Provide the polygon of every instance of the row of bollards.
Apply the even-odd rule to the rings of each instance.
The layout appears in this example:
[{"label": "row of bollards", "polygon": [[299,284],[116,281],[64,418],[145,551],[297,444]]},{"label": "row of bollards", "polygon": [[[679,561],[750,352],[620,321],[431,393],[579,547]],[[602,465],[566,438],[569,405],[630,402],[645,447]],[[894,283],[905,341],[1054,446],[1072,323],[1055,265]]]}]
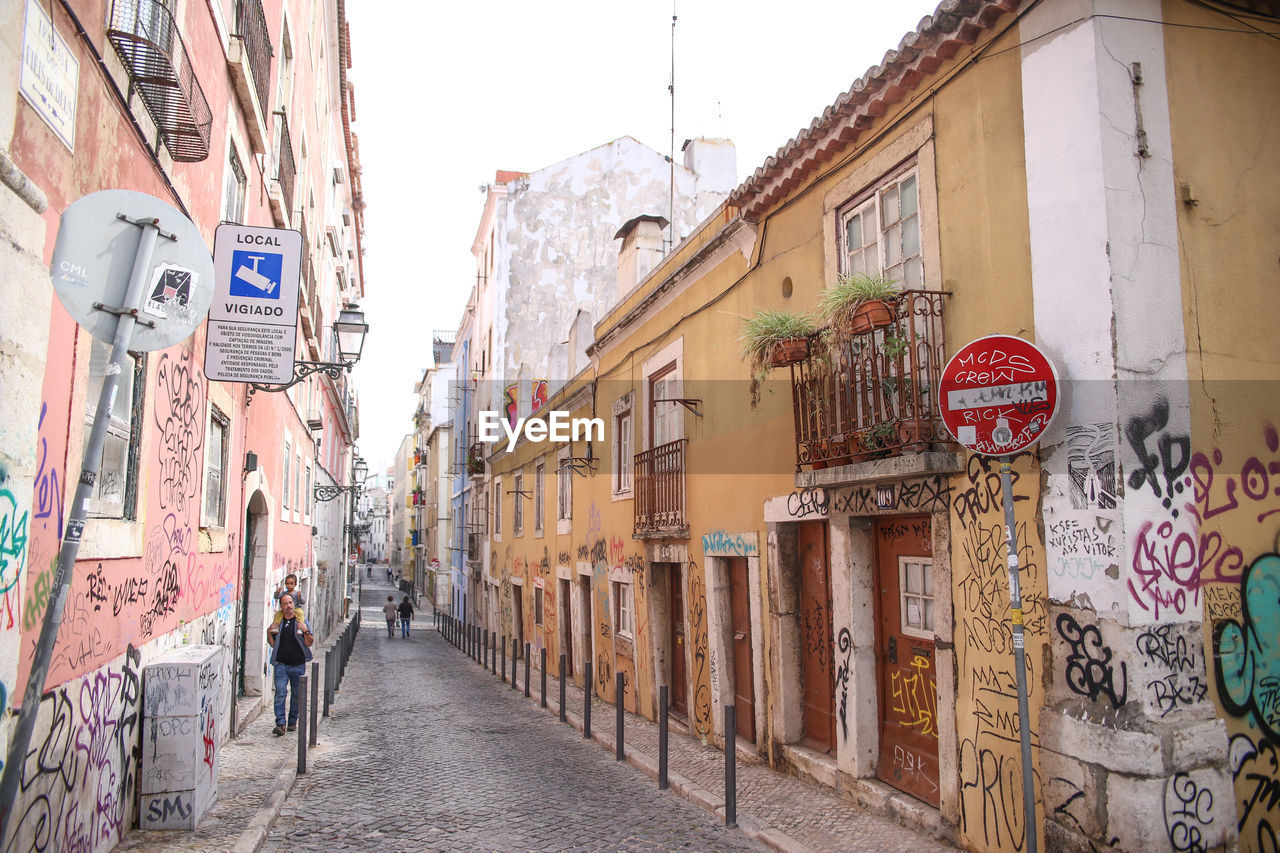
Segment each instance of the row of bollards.
[{"label": "row of bollards", "polygon": [[[307,749],[318,745],[318,714],[320,710],[320,662],[312,659],[309,676],[305,669],[299,680],[296,693],[299,706],[297,760],[297,772],[300,776],[307,772]],[[333,645],[325,652],[324,673],[323,717],[328,718],[334,697],[338,690],[359,629],[360,618],[358,610],[338,636]]]},{"label": "row of bollards", "polygon": [[[437,611],[435,615],[435,625],[444,638],[490,672],[498,675],[507,684],[507,637]],[[725,825],[737,827],[736,768],[736,707],[731,704],[724,707],[724,731]],[[665,791],[669,786],[669,687],[659,685],[658,788]],[[510,687],[519,691],[518,667],[522,656],[524,663],[524,697],[531,696],[531,643],[525,641],[522,655],[519,638],[512,637],[510,644]],[[625,761],[625,675],[620,672],[615,674],[615,761]],[[592,660],[583,663],[584,687],[583,738],[591,739],[591,717],[594,688]],[[566,654],[559,655],[559,720],[566,723]],[[541,681],[540,707],[547,708],[547,651],[543,647],[540,651]],[[305,772],[304,758],[300,754],[300,773]]]}]

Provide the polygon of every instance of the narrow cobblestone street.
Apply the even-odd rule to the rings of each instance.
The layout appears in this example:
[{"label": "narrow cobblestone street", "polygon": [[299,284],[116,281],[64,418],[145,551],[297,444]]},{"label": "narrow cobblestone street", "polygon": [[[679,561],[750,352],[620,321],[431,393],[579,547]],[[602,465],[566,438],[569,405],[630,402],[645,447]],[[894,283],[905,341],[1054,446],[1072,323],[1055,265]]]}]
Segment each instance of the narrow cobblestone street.
[{"label": "narrow cobblestone street", "polygon": [[659,792],[653,781],[629,764],[617,764],[610,755],[550,714],[539,713],[521,694],[508,690],[449,645],[431,628],[430,610],[419,614],[409,639],[387,638],[379,606],[391,591],[387,584],[365,584],[362,629],[337,702],[308,774],[299,778],[263,849],[297,851],[378,850],[382,851],[651,850],[747,851],[764,849],[736,830],[725,828],[717,818],[669,792]]}]

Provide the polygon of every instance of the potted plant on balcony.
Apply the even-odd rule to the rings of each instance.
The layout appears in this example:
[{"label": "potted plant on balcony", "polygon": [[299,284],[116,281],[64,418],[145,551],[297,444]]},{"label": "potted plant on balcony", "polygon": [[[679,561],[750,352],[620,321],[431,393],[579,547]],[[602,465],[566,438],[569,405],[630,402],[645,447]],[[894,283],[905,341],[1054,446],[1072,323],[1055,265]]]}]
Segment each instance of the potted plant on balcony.
[{"label": "potted plant on balcony", "polygon": [[811,337],[817,331],[813,321],[805,314],[787,311],[758,310],[753,316],[744,319],[740,341],[743,356],[749,363],[751,375],[751,401],[753,408],[759,401],[761,384],[771,369],[792,365],[808,357]]},{"label": "potted plant on balcony", "polygon": [[897,318],[896,307],[900,292],[895,280],[878,274],[852,273],[840,275],[837,281],[825,289],[820,299],[819,306],[821,322],[838,337],[847,340],[857,335],[890,325]]}]

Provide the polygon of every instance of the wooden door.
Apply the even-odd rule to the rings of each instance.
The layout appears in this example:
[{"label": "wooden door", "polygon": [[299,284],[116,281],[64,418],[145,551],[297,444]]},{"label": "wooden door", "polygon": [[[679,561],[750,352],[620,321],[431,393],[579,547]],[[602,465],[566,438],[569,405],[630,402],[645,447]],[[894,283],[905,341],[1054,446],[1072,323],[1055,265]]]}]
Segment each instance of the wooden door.
[{"label": "wooden door", "polygon": [[567,579],[560,579],[558,583],[560,588],[558,597],[561,651],[565,656],[565,674],[567,678],[574,673],[572,634],[571,607],[571,582]]},{"label": "wooden door", "polygon": [[801,522],[797,527],[800,562],[803,705],[804,740],[806,745],[820,752],[831,752],[835,743],[834,688],[831,592],[827,542],[827,522]]},{"label": "wooden door", "polygon": [[681,569],[679,564],[669,564],[670,594],[670,648],[671,652],[670,671],[671,675],[670,694],[670,707],[672,711],[683,716],[688,715],[686,656],[684,625],[684,607]]},{"label": "wooden door", "polygon": [[521,649],[521,655],[523,647],[525,634],[524,630],[523,587],[516,585],[512,585],[513,611],[513,637],[518,643]]},{"label": "wooden door", "polygon": [[877,775],[881,780],[935,807],[939,805],[938,770],[938,736],[934,634],[934,585],[931,546],[931,522],[928,516],[878,519],[874,531],[876,569],[880,594],[878,604],[878,673],[881,715],[881,741]]},{"label": "wooden door", "polygon": [[738,735],[753,743],[756,742],[750,604],[747,558],[732,558],[728,560],[729,572],[734,686],[734,698],[736,709],[736,722]]}]

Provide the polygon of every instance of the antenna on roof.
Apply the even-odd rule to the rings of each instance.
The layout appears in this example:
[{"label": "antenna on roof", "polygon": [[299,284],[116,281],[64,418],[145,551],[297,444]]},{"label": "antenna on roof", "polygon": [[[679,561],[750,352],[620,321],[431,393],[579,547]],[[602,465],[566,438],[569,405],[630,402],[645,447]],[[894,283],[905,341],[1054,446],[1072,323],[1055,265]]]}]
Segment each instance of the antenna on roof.
[{"label": "antenna on roof", "polygon": [[676,0],[673,0],[673,12],[671,22],[671,69],[669,87],[671,118],[669,159],[669,201],[668,234],[665,254],[669,252],[674,244],[674,230],[675,226],[674,207],[674,165],[675,115],[675,35],[677,19],[676,10]]}]

